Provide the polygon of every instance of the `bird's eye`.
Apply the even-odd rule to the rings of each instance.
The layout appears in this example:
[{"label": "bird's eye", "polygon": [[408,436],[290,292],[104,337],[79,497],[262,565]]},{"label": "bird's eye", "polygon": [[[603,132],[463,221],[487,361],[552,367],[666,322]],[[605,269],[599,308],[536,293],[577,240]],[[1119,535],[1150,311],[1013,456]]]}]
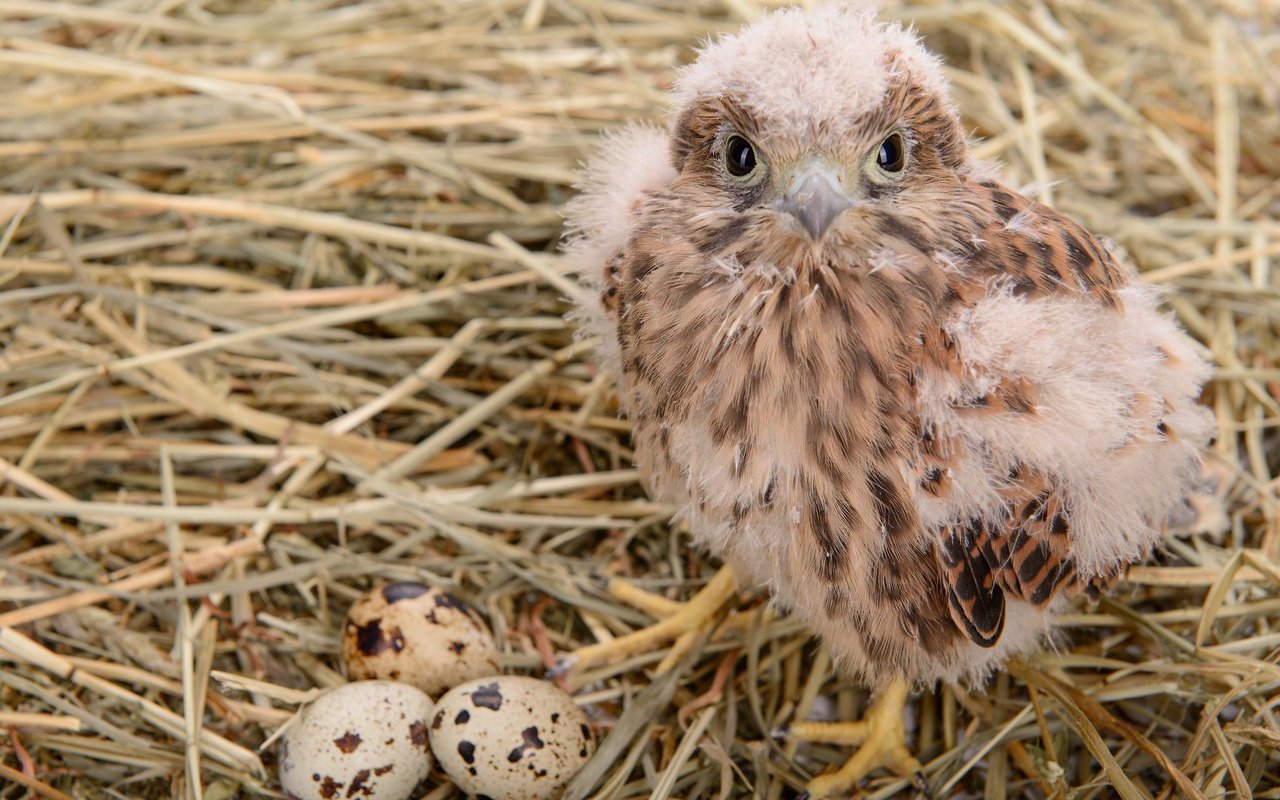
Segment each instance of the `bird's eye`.
[{"label": "bird's eye", "polygon": [[731,175],[738,177],[746,177],[756,170],[757,162],[756,154],[751,143],[741,136],[733,135],[728,139],[725,151],[726,167]]},{"label": "bird's eye", "polygon": [[902,171],[906,162],[906,144],[901,133],[896,132],[891,134],[881,143],[876,158],[876,166],[886,173],[894,174]]}]

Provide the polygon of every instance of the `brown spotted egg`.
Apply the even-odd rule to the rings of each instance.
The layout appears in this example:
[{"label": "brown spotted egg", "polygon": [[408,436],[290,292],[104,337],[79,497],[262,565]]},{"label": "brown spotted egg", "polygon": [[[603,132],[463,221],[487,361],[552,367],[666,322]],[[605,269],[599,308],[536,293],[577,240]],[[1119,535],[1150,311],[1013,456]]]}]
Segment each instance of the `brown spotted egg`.
[{"label": "brown spotted egg", "polygon": [[280,787],[291,800],[329,800],[358,797],[367,800],[406,800],[427,776],[433,764],[429,748],[428,724],[432,718],[433,703],[425,693],[409,685],[386,681],[363,681],[335,687],[321,694],[301,712],[281,738],[278,751]]},{"label": "brown spotted egg", "polygon": [[431,747],[438,763],[459,789],[473,796],[501,800],[555,800],[593,752],[595,743],[587,718],[570,697],[552,683],[523,676],[502,676],[475,680],[455,687],[438,700],[430,731]]},{"label": "brown spotted egg", "polygon": [[341,663],[350,680],[378,679],[400,681],[417,687],[433,698],[466,680],[498,674],[498,650],[491,634],[476,614],[455,597],[437,588],[414,582],[397,582],[373,589],[358,598],[349,610],[344,626],[340,651]]}]

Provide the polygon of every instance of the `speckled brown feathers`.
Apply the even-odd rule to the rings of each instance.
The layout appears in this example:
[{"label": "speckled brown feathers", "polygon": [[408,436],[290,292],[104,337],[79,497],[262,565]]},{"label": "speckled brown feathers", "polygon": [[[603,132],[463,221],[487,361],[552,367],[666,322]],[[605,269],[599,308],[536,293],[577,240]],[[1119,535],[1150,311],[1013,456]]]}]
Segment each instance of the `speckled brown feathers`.
[{"label": "speckled brown feathers", "polygon": [[993,210],[997,219],[978,235],[983,244],[972,265],[977,270],[1011,282],[1015,292],[1034,296],[1069,291],[1087,294],[1097,301],[1109,305],[1116,304],[1115,290],[1125,281],[1123,273],[1111,255],[1095,238],[1072,220],[993,181],[986,181],[972,189],[982,197],[983,205]]},{"label": "speckled brown feathers", "polygon": [[[654,495],[677,504],[700,543],[725,557],[740,575],[768,584],[778,601],[819,632],[848,669],[873,680],[896,675],[918,680],[982,675],[1003,657],[1038,644],[1055,597],[1098,587],[1149,552],[1189,479],[1209,423],[1194,401],[1206,371],[1192,346],[1102,245],[1070,219],[1013,191],[972,160],[937,63],[906,30],[876,23],[866,8],[829,7],[779,13],[709,47],[681,79],[670,133],[637,129],[607,143],[569,217],[575,236],[568,250],[595,296],[583,299],[581,315],[589,330],[603,334],[605,358],[621,375],[624,404],[634,423],[637,461]],[[612,151],[628,163],[616,176],[608,170]]]},{"label": "speckled brown feathers", "polygon": [[1042,609],[1058,596],[1071,597],[1083,591],[1095,598],[1119,572],[1120,564],[1115,570],[1086,579],[1080,575],[1071,556],[1069,506],[1063,492],[1050,484],[1046,476],[1015,467],[1001,491],[1007,502],[1007,515],[991,524],[977,516],[964,524],[941,528],[940,559],[946,573],[947,595],[953,619],[974,643],[989,648],[1003,633],[1006,595]]}]

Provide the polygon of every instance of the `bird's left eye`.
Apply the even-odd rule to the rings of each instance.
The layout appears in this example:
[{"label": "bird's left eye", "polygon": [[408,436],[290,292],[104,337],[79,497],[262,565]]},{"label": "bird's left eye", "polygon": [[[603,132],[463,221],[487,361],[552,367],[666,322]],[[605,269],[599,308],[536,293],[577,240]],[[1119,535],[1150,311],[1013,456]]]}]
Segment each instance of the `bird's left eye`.
[{"label": "bird's left eye", "polygon": [[902,171],[906,163],[906,144],[901,133],[896,132],[891,134],[881,143],[876,158],[876,165],[886,173],[894,174]]},{"label": "bird's left eye", "polygon": [[746,177],[756,170],[757,160],[753,146],[742,136],[734,135],[728,139],[725,150],[726,167],[731,174],[737,177]]}]

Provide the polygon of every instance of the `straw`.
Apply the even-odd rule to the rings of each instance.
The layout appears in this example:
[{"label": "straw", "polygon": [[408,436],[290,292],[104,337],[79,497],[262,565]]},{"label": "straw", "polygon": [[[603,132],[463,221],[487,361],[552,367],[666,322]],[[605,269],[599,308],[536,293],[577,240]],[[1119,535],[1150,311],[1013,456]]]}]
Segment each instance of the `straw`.
[{"label": "straw", "polygon": [[[0,0],[0,477],[0,797],[276,797],[274,734],[315,692],[341,680],[336,652],[346,608],[365,590],[391,580],[420,580],[453,591],[491,625],[507,671],[542,676],[547,661],[651,624],[708,582],[718,565],[669,520],[672,508],[645,495],[612,375],[598,370],[565,314],[579,286],[556,249],[576,169],[606,131],[664,119],[666,91],[701,39],[764,14],[776,0],[442,2],[118,3]],[[1001,162],[1006,179],[1114,241],[1214,360],[1205,397],[1219,428],[1209,468],[1219,479],[1215,525],[1177,536],[1098,604],[1066,607],[1054,645],[981,687],[939,686],[913,695],[908,712],[914,745],[937,796],[1081,797],[1280,797],[1278,696],[1280,640],[1280,286],[1271,280],[1280,251],[1280,14],[1268,2],[933,0],[886,4],[883,15],[911,20],[944,60],[977,157]],[[780,800],[850,755],[849,747],[774,740],[773,731],[796,719],[849,717],[867,705],[867,690],[840,677],[808,631],[745,590],[715,630],[567,677],[604,744],[569,789],[571,797]],[[877,774],[864,787],[866,797],[901,797],[907,781]],[[456,796],[437,772],[425,790],[433,800]],[[605,592],[606,577],[626,578],[639,591]]]}]

